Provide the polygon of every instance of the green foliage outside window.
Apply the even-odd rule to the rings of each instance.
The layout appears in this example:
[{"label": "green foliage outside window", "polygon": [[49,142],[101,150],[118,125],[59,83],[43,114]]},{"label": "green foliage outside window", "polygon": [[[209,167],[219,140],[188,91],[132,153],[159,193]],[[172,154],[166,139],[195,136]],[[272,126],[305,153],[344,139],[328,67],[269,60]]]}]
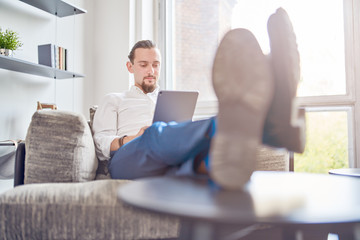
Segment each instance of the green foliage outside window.
[{"label": "green foliage outside window", "polygon": [[295,154],[295,161],[294,166],[295,172],[328,173],[329,169],[348,168],[348,133],[347,112],[343,111],[339,111],[337,112],[309,112],[306,114],[307,132],[307,139],[305,151],[303,154]]}]

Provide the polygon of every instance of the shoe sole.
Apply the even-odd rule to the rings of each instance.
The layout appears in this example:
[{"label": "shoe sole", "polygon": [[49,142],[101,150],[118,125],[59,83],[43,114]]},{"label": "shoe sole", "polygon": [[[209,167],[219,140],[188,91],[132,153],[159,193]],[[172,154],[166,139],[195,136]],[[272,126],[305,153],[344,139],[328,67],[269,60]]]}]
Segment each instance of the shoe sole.
[{"label": "shoe sole", "polygon": [[297,103],[296,98],[297,86],[300,79],[300,57],[297,48],[296,37],[290,20],[285,10],[279,7],[275,14],[271,15],[268,21],[268,31],[271,49],[270,59],[274,74],[275,94],[266,121],[264,130],[263,143],[276,147],[284,147],[291,151],[302,153],[304,151],[305,145],[305,113],[304,109],[299,109]]},{"label": "shoe sole", "polygon": [[212,77],[214,89],[219,101],[219,110],[217,118],[217,128],[215,136],[211,142],[210,157],[210,176],[216,183],[225,189],[232,190],[242,189],[244,185],[249,179],[255,168],[256,162],[256,152],[261,140],[265,118],[270,104],[273,92],[273,82],[271,68],[256,39],[251,32],[245,29],[236,29],[229,32],[225,35],[218,48],[213,65]]}]

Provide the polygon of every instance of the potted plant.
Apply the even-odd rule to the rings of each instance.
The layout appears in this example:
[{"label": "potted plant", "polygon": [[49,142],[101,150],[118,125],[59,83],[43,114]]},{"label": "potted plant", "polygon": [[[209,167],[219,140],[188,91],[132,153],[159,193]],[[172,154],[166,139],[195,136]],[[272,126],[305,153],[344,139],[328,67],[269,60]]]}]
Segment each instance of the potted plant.
[{"label": "potted plant", "polygon": [[8,56],[12,56],[13,52],[23,45],[19,38],[18,33],[15,32],[9,29],[5,30],[7,31],[2,31],[0,27],[0,54],[3,55]]},{"label": "potted plant", "polygon": [[4,48],[5,50],[5,45],[4,32],[3,34],[2,30],[0,26],[0,53],[1,55],[5,55],[5,51]]}]

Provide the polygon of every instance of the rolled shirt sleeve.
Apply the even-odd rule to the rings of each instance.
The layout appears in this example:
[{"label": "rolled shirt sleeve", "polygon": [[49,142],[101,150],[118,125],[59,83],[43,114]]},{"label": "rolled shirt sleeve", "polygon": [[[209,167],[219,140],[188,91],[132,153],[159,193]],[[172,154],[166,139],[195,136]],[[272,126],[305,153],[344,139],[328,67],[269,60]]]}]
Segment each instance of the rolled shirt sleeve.
[{"label": "rolled shirt sleeve", "polygon": [[95,114],[93,123],[94,139],[97,155],[100,160],[108,160],[110,157],[110,150],[111,142],[116,138],[118,138],[117,133],[117,111],[116,102],[113,95],[109,94],[110,95],[106,95],[103,101],[99,106]]}]

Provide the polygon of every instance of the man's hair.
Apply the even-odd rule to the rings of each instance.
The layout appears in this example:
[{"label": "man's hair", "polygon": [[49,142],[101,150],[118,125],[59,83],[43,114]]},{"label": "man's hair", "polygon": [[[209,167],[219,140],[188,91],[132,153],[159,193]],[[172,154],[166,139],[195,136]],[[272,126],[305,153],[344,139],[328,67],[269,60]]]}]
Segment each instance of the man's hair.
[{"label": "man's hair", "polygon": [[144,48],[149,49],[156,48],[156,44],[150,40],[141,40],[136,43],[131,50],[128,56],[129,59],[132,64],[134,63],[135,54],[135,50],[139,48]]}]

